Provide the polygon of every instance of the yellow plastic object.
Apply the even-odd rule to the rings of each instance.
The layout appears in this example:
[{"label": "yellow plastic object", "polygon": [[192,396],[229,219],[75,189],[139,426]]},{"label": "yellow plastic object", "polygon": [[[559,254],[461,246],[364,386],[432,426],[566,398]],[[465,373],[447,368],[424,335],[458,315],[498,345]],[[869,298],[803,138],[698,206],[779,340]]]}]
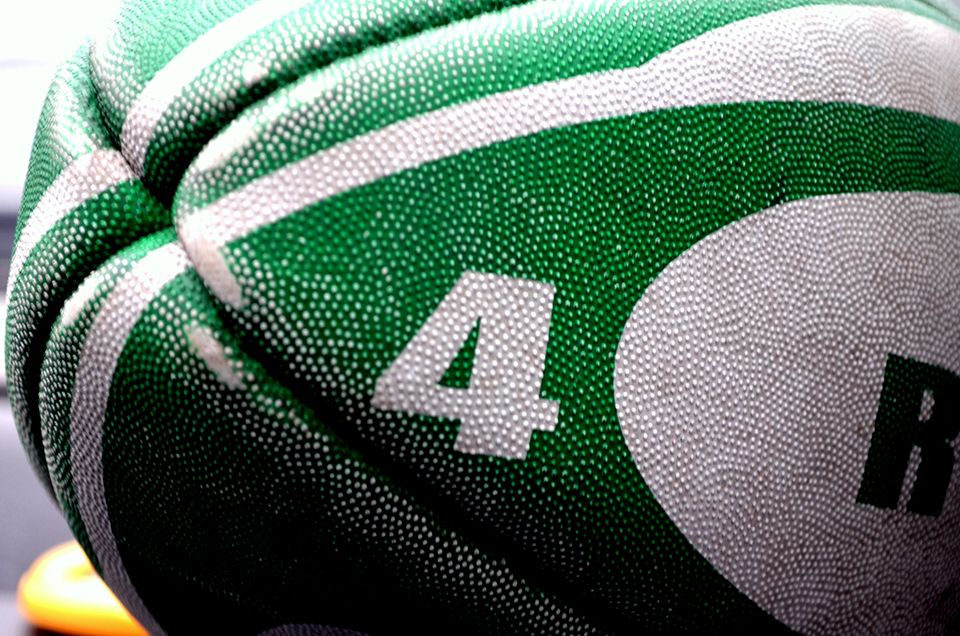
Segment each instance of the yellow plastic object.
[{"label": "yellow plastic object", "polygon": [[17,600],[19,608],[26,619],[36,627],[78,636],[142,636],[148,634],[123,607],[99,577],[77,542],[68,542],[52,548],[41,555],[21,578],[18,587]]}]

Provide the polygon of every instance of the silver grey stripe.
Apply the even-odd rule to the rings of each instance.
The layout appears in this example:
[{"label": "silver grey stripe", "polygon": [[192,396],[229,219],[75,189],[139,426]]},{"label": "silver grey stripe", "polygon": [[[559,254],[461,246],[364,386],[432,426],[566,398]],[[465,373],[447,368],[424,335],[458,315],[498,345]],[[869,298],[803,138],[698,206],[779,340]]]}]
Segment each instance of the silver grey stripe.
[{"label": "silver grey stripe", "polygon": [[189,264],[186,254],[178,244],[168,244],[149,253],[121,277],[97,314],[86,338],[77,369],[70,413],[70,461],[82,520],[102,569],[105,580],[125,606],[150,633],[159,635],[162,631],[138,595],[123,565],[110,522],[104,490],[102,455],[104,419],[115,367],[131,331],[148,305],[173,278],[187,270]]},{"label": "silver grey stripe", "polygon": [[161,118],[175,98],[206,68],[228,51],[256,32],[284,16],[308,4],[312,0],[261,0],[215,26],[188,45],[154,75],[139,94],[127,114],[121,133],[121,147],[137,174],[142,176],[146,153]]},{"label": "silver grey stripe", "polygon": [[[895,9],[865,6],[810,6],[774,12],[723,26],[671,49],[640,67],[603,72],[521,88],[432,112],[397,123],[321,151],[249,183],[201,209],[176,211],[182,239],[196,262],[202,251],[222,246],[323,199],[417,166],[492,144],[559,127],[658,110],[701,105],[766,101],[838,102],[905,110],[960,123],[960,34],[935,21]],[[194,167],[219,165],[233,149],[213,142],[199,156]],[[303,85],[303,95],[293,94],[292,99],[309,98],[316,85]],[[232,133],[238,147],[247,141],[248,135]],[[234,126],[250,125],[242,118]]]},{"label": "silver grey stripe", "polygon": [[81,204],[119,184],[137,179],[120,152],[112,149],[100,149],[79,157],[67,166],[63,170],[47,189],[25,223],[15,246],[11,262],[7,289],[12,290],[16,284],[26,260],[47,232],[60,220]]}]

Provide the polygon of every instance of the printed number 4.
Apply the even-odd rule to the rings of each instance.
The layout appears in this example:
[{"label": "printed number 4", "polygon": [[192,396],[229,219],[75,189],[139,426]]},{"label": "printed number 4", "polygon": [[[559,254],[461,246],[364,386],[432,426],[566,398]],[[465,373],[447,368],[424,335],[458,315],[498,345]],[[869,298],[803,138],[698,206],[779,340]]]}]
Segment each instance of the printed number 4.
[{"label": "printed number 4", "polygon": [[[461,420],[461,425],[454,448],[460,452],[522,459],[526,457],[533,430],[553,431],[557,423],[559,402],[539,398],[555,289],[550,284],[468,271],[461,277],[420,330],[376,383],[372,404],[378,408]],[[440,382],[479,320],[480,325],[469,387],[465,389],[442,386]]]}]

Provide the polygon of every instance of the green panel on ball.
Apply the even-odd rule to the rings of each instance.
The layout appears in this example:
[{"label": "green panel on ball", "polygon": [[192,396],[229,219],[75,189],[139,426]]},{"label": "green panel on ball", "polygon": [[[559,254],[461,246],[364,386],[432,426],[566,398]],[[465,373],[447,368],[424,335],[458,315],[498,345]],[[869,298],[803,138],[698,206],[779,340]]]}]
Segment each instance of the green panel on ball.
[{"label": "green panel on ball", "polygon": [[960,611],[960,483],[955,473],[952,387],[960,371],[960,126],[960,23],[941,0],[617,1],[607,2],[226,0],[222,3],[131,1],[112,26],[58,72],[35,141],[11,271],[8,361],[11,399],[24,445],[100,575],[151,633],[215,631],[278,634],[414,631],[569,634],[729,630],[935,633],[955,624]]}]

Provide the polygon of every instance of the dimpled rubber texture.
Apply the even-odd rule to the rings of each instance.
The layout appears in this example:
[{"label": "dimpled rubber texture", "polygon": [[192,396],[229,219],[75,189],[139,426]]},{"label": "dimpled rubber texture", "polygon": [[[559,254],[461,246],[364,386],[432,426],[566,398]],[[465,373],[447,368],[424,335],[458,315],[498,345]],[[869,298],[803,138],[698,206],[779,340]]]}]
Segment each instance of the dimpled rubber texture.
[{"label": "dimpled rubber texture", "polygon": [[957,16],[940,3],[764,1],[477,2],[233,1],[215,3],[136,1],[61,70],[42,114],[19,225],[10,285],[8,373],[20,437],[98,571],[136,617],[154,633],[622,633],[743,629],[821,633],[937,633],[957,628],[960,606],[960,486],[954,473],[957,410],[950,393],[960,371],[960,35]]}]

